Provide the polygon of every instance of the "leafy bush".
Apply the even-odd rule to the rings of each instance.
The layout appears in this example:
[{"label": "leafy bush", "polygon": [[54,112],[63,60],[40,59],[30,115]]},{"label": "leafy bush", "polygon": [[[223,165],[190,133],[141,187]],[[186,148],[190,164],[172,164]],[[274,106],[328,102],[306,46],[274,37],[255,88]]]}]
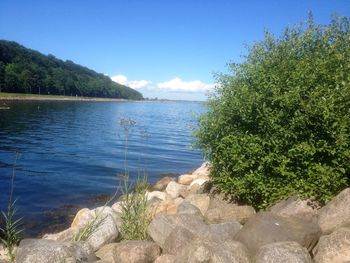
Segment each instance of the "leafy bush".
[{"label": "leafy bush", "polygon": [[196,133],[197,143],[212,164],[211,175],[214,183],[224,192],[243,202],[249,203],[258,208],[264,208],[276,201],[289,195],[313,198],[323,203],[349,184],[350,170],[350,26],[348,18],[334,17],[328,26],[315,25],[311,14],[308,23],[292,28],[287,28],[282,36],[276,38],[267,32],[264,40],[250,47],[243,63],[239,64],[229,64],[230,73],[218,75],[218,85],[215,92],[208,100],[208,112],[201,117],[199,127]]}]

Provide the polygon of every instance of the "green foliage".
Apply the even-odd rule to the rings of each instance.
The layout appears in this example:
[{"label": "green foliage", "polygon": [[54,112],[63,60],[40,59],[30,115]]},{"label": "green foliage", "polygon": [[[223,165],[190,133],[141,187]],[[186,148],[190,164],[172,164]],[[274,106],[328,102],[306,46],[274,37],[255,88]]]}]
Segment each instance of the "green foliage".
[{"label": "green foliage", "polygon": [[42,94],[48,94],[55,95],[99,97],[134,99],[138,100],[142,99],[142,95],[137,91],[125,86],[115,83],[108,77],[82,66],[76,64],[69,60],[65,61],[56,58],[52,55],[46,56],[36,51],[28,49],[14,42],[0,40],[0,92],[8,92]]},{"label": "green foliage", "polygon": [[204,151],[205,155],[212,163],[211,175],[214,183],[223,191],[240,201],[249,203],[258,208],[264,208],[287,195],[295,195],[316,199],[323,203],[350,183],[350,19],[334,17],[328,26],[315,25],[310,14],[308,23],[294,28],[287,28],[281,37],[275,37],[267,32],[264,40],[255,44],[250,48],[244,62],[240,64],[229,64],[230,73],[219,75],[216,93],[211,96],[208,102],[208,112],[201,117],[200,126],[196,133],[197,143]]},{"label": "green foliage", "polygon": [[21,155],[18,153],[16,153],[15,161],[13,167],[13,171],[11,179],[9,200],[6,212],[2,211],[1,212],[3,219],[3,221],[0,227],[0,238],[4,245],[7,251],[8,256],[10,261],[14,261],[15,257],[15,248],[17,244],[18,244],[20,240],[20,236],[23,230],[22,227],[22,218],[16,219],[16,211],[17,213],[16,204],[16,200],[13,201],[14,183],[15,177],[15,173],[17,161]]}]

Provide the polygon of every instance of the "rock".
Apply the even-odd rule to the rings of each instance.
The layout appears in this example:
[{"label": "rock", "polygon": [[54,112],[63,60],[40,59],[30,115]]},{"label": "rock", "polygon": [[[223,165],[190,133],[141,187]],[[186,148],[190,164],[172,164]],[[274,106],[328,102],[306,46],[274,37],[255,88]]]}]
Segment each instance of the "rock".
[{"label": "rock", "polygon": [[151,238],[158,244],[163,248],[165,241],[175,227],[179,226],[184,228],[195,234],[208,232],[209,231],[207,226],[200,217],[194,215],[184,214],[179,214],[169,215],[161,214],[154,218],[148,227],[148,233]]},{"label": "rock", "polygon": [[341,227],[329,235],[323,236],[319,239],[319,243],[315,250],[315,254],[314,261],[317,263],[326,263],[330,262],[335,263],[341,263],[350,262],[350,228]]},{"label": "rock", "polygon": [[166,188],[165,192],[170,195],[174,199],[180,196],[180,194],[186,190],[186,186],[179,184],[173,181],[171,181]]},{"label": "rock", "polygon": [[116,213],[122,213],[122,202],[124,201],[119,201],[115,203],[114,203],[111,208],[112,208],[112,210]]},{"label": "rock", "polygon": [[91,211],[87,208],[82,208],[84,209],[79,210],[76,215],[71,225],[71,228],[75,230],[76,229],[78,229],[86,224],[91,218],[90,219],[91,215],[90,216]]},{"label": "rock", "polygon": [[201,212],[198,207],[197,207],[193,205],[189,202],[187,201],[183,201],[177,208],[177,213],[180,214],[188,214],[195,215],[201,217],[203,216]]},{"label": "rock", "polygon": [[258,212],[255,216],[251,217],[237,234],[234,238],[246,245],[252,255],[253,255],[263,246],[272,243],[286,241],[294,241],[305,247],[310,251],[316,243],[320,235],[320,229],[317,224],[308,221],[304,221],[297,218],[288,218],[279,216],[269,212]]},{"label": "rock", "polygon": [[240,205],[230,203],[218,196],[215,196],[210,199],[209,207],[205,215],[206,221],[211,224],[212,223],[220,223],[233,220],[236,220],[243,224],[251,217],[256,213],[254,208],[251,206],[238,206]]},{"label": "rock", "polygon": [[[212,182],[206,180],[203,184],[203,179],[198,179],[199,181],[196,180],[191,183],[193,184],[187,187],[186,191],[185,191],[180,194],[184,197],[186,197],[191,194],[200,194],[209,193],[212,188]],[[198,182],[200,183],[200,184],[195,183]],[[194,182],[195,182],[194,185],[193,182]]]},{"label": "rock", "polygon": [[93,249],[95,251],[96,251],[104,245],[108,243],[113,242],[118,236],[119,232],[116,226],[116,222],[115,221],[110,214],[100,220],[99,223],[96,228],[88,238],[87,241]]},{"label": "rock", "polygon": [[191,187],[195,185],[197,185],[201,186],[209,180],[210,179],[199,178],[197,179],[196,179],[190,184],[190,188]]},{"label": "rock", "polygon": [[161,200],[165,200],[166,198],[166,193],[158,191],[151,191],[153,192],[148,192],[146,193],[147,197],[148,202],[149,201],[153,198],[157,198]]},{"label": "rock", "polygon": [[150,211],[151,217],[152,219],[156,217],[157,215],[162,214],[175,214],[177,210],[177,206],[174,201],[175,200],[169,199],[171,200],[165,200],[158,203],[151,207],[150,206]]},{"label": "rock", "polygon": [[329,234],[337,228],[350,225],[350,188],[347,188],[340,193],[335,197],[325,206],[319,211],[318,219],[318,223],[321,229],[324,234]]},{"label": "rock", "polygon": [[197,175],[189,174],[182,174],[184,175],[180,175],[178,179],[178,183],[185,185],[189,185],[191,184],[193,180],[198,179],[198,176]]},{"label": "rock", "polygon": [[176,206],[178,207],[184,200],[182,197],[178,197],[173,200]]},{"label": "rock", "polygon": [[[21,241],[17,251],[16,260],[17,263],[36,263],[34,262],[43,263],[47,263],[76,262],[82,262],[87,261],[88,257],[80,247],[76,245],[68,244],[59,241],[40,239],[25,239]],[[76,258],[78,254],[80,257]]]},{"label": "rock", "polygon": [[221,242],[231,240],[233,240],[235,236],[240,230],[242,226],[238,221],[232,220],[234,221],[229,221],[224,223],[216,224],[211,224],[208,226],[210,234],[209,237],[212,240],[216,242]]},{"label": "rock", "polygon": [[310,255],[306,249],[302,247],[296,242],[287,241],[285,242],[280,242],[268,244],[261,247],[258,252],[255,258],[255,263],[282,263],[280,262],[287,263],[311,263],[312,261]]},{"label": "rock", "polygon": [[185,263],[183,262],[192,263],[222,263],[226,262],[237,263],[250,263],[248,252],[244,245],[239,242],[235,241],[228,241],[221,243],[212,242],[207,240],[203,240],[199,238],[192,241],[180,254],[176,256],[175,263]]},{"label": "rock", "polygon": [[167,177],[164,177],[157,181],[156,184],[155,183],[152,187],[151,186],[152,190],[157,191],[163,191],[165,190],[167,186],[170,182],[175,180],[174,178],[166,176]]},{"label": "rock", "polygon": [[116,261],[114,259],[114,251],[116,247],[117,245],[118,247],[118,243],[109,243],[100,248],[95,254],[97,257],[104,261],[112,263],[116,263]]},{"label": "rock", "polygon": [[292,217],[297,217],[304,220],[313,220],[317,215],[317,208],[316,204],[309,200],[301,200],[297,198],[293,197],[281,201],[269,208],[269,211],[278,215],[287,217],[294,216]]},{"label": "rock", "polygon": [[120,263],[152,263],[159,257],[161,253],[161,249],[156,243],[149,241],[138,241],[134,240],[132,241],[123,241],[116,246],[114,250],[114,261]]},{"label": "rock", "polygon": [[198,177],[200,177],[209,176],[210,170],[210,166],[209,162],[204,162],[201,166],[192,173],[192,175],[194,175]]},{"label": "rock", "polygon": [[179,226],[176,226],[170,233],[167,237],[162,248],[163,248],[163,252],[168,254],[175,255],[179,254],[182,250],[183,249],[188,246],[188,245],[196,236],[196,235],[187,229],[183,227]]},{"label": "rock", "polygon": [[204,215],[205,215],[209,207],[210,202],[210,198],[208,195],[204,194],[190,194],[184,199],[187,201],[188,201],[193,205],[199,208],[203,216]]},{"label": "rock", "polygon": [[166,254],[164,254],[162,255],[156,259],[157,260],[153,263],[174,263],[176,258],[174,255]]},{"label": "rock", "polygon": [[52,234],[45,234],[43,237],[43,239],[46,239],[58,241],[67,241],[71,240],[75,232],[72,228],[69,228],[65,230],[58,233]]}]

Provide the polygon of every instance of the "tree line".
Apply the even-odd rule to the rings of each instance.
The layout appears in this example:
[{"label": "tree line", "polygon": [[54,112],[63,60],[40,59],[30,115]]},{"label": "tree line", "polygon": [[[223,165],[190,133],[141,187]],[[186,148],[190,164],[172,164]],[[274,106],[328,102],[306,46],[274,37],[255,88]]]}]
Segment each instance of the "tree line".
[{"label": "tree line", "polygon": [[77,64],[69,60],[63,61],[50,54],[44,55],[36,51],[24,47],[15,42],[3,40],[0,40],[0,92],[61,95],[72,96],[115,98],[134,99],[139,100],[143,98],[141,93],[126,86],[113,82],[109,77]]}]

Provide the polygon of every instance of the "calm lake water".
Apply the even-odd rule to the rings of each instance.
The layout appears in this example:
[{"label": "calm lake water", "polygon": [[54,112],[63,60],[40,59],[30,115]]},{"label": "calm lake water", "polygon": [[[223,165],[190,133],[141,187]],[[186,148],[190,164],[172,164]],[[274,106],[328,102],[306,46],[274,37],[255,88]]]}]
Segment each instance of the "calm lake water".
[{"label": "calm lake water", "polygon": [[180,174],[198,167],[204,161],[200,152],[191,148],[192,139],[191,134],[197,123],[197,116],[205,110],[201,103],[189,102],[103,102],[24,101],[20,102],[6,102],[11,110],[0,110],[0,208],[5,209],[8,198],[9,186],[17,151],[21,157],[17,160],[14,195],[17,199],[18,214],[25,218],[26,235],[36,235],[51,225],[63,225],[67,223],[67,213],[71,213],[80,207],[96,205],[95,199],[103,199],[104,195],[112,194],[120,185],[120,178],[116,175],[124,170],[124,132],[119,120],[129,118],[135,121],[136,125],[131,131],[128,148],[128,164],[133,180],[137,177],[138,172],[146,170],[151,183],[155,182],[161,174],[169,173]]}]

